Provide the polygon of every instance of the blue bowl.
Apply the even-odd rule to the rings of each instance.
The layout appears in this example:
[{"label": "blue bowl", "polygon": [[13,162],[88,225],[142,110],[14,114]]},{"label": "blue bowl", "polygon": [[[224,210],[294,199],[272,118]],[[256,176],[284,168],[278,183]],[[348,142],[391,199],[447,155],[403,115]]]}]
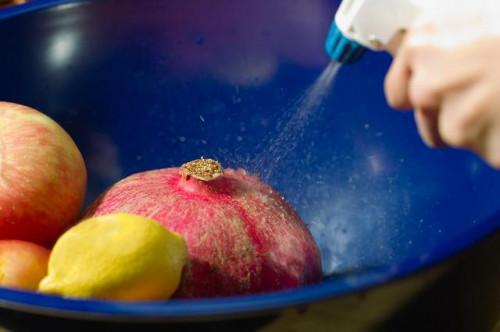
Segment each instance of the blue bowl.
[{"label": "blue bowl", "polygon": [[[341,68],[332,85],[316,81],[329,62],[323,51],[323,43],[338,2],[323,0],[275,1],[259,0],[230,0],[214,2],[198,0],[144,1],[120,0],[82,1],[40,1],[0,11],[0,99],[29,105],[45,112],[67,129],[82,150],[89,170],[89,187],[87,204],[109,185],[128,174],[149,169],[174,166],[201,156],[216,158],[227,167],[244,167],[260,175],[282,193],[296,208],[310,228],[321,249],[324,267],[324,280],[319,284],[277,293],[212,299],[138,303],[74,300],[0,288],[0,306],[36,314],[84,318],[179,321],[255,314],[313,302],[372,287],[398,279],[443,261],[498,229],[500,224],[500,174],[466,151],[426,149],[418,137],[411,114],[393,112],[386,105],[383,94],[383,78],[391,59],[385,54],[367,54],[356,64]],[[317,101],[305,95],[314,84]]]}]

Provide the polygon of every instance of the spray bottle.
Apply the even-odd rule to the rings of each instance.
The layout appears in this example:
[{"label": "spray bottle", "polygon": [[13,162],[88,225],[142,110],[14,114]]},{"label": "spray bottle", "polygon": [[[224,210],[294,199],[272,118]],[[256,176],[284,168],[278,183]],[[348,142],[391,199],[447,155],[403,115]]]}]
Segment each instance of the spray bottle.
[{"label": "spray bottle", "polygon": [[377,50],[386,50],[390,42],[414,23],[423,10],[425,1],[420,0],[343,0],[336,14],[326,40],[325,47],[326,51],[330,56],[334,60],[341,63],[355,63],[366,49]]}]

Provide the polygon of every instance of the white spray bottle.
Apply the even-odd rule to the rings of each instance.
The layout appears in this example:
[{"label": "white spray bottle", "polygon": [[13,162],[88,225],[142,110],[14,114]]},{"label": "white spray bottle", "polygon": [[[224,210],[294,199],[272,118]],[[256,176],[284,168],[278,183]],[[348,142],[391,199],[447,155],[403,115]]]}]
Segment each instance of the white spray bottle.
[{"label": "white spray bottle", "polygon": [[329,32],[325,45],[326,51],[333,60],[342,63],[353,63],[359,58],[366,48],[374,50],[383,50],[387,49],[388,45],[399,33],[404,31],[414,23],[424,9],[426,1],[420,0],[344,0],[339,7]]}]

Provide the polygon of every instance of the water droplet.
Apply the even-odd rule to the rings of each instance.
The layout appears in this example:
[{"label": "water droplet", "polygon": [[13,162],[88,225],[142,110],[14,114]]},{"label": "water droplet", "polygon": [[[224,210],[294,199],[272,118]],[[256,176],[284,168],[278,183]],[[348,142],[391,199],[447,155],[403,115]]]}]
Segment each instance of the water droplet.
[{"label": "water droplet", "polygon": [[241,142],[243,139],[243,137],[241,136],[237,136],[236,140],[239,142]]},{"label": "water droplet", "polygon": [[178,138],[179,142],[186,142],[186,138],[187,137],[181,136]]},{"label": "water droplet", "polygon": [[196,43],[199,45],[203,45],[204,43],[204,37],[202,36],[198,36],[196,39]]},{"label": "water droplet", "polygon": [[202,122],[205,122],[205,120],[203,116],[201,114],[199,117]]},{"label": "water droplet", "polygon": [[245,169],[239,168],[235,170],[235,173],[239,175],[243,175],[243,176],[247,175],[247,173]]},{"label": "water droplet", "polygon": [[370,127],[370,124],[366,123],[365,125],[364,123],[364,128],[367,129],[371,128]]}]

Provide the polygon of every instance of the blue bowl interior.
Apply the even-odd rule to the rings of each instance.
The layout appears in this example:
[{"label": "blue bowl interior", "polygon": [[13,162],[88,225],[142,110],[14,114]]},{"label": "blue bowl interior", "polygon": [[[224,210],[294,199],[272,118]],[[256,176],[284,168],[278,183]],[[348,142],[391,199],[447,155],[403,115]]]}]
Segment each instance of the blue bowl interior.
[{"label": "blue bowl interior", "polygon": [[176,166],[201,156],[218,159],[225,167],[242,167],[258,174],[284,194],[307,223],[321,248],[325,279],[321,284],[286,292],[233,298],[142,304],[127,304],[74,300],[0,289],[0,299],[12,307],[59,314],[78,313],[165,318],[172,319],[258,311],[319,300],[386,282],[435,263],[462,249],[498,227],[500,176],[466,151],[428,150],[419,139],[411,113],[397,113],[387,108],[383,94],[383,78],[391,59],[385,54],[367,53],[358,64],[341,67],[333,84],[320,93],[324,94],[312,107],[305,107],[305,92],[313,86],[329,62],[323,52],[323,42],[338,2],[324,0],[268,1],[227,0],[214,3],[201,0],[141,1],[120,0],[95,1],[42,1],[0,12],[0,36],[3,46],[0,58],[0,99],[27,104],[45,112],[59,122],[74,138],[85,157],[89,172],[87,204],[108,186],[131,173],[157,168]]}]

